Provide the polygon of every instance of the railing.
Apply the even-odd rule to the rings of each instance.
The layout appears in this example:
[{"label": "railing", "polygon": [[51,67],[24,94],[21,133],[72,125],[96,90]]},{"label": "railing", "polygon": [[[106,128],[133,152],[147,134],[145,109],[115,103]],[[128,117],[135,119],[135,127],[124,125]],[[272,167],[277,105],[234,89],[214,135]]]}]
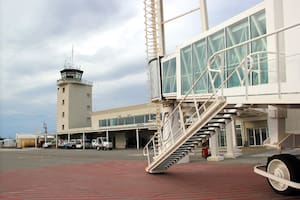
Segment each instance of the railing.
[{"label": "railing", "polygon": [[[245,86],[245,98],[248,99],[248,90],[251,82],[253,82],[253,73],[260,74],[261,70],[259,66],[255,69],[256,65],[261,65],[259,56],[262,54],[270,55],[271,54],[275,55],[278,90],[278,97],[281,98],[281,73],[279,63],[280,56],[285,55],[279,52],[279,40],[278,34],[284,31],[300,26],[300,23],[281,29],[274,32],[257,37],[214,53],[208,60],[208,64],[207,68],[194,83],[192,86],[178,104],[169,115],[168,117],[162,125],[160,129],[150,140],[146,145],[143,151],[148,160],[148,165],[158,156],[163,152],[167,151],[177,140],[181,136],[186,133],[186,131],[195,121],[199,120],[216,100],[224,100],[224,95],[223,97],[224,89],[228,84],[230,79],[235,75],[238,77],[239,82],[239,86]],[[235,48],[245,46],[247,52],[248,50],[248,45],[255,41],[271,36],[275,34],[276,48],[276,52],[261,51],[248,54],[246,53],[242,60],[224,80],[225,68],[223,61],[226,55],[226,52]],[[208,98],[201,102],[194,93],[194,88],[198,85],[199,81],[205,76],[208,76],[210,85],[212,92]],[[187,99],[192,99],[194,106],[192,106],[187,110],[184,105]],[[213,63],[217,61],[218,58],[220,63],[217,68],[213,68]],[[219,77],[219,86],[214,87]],[[261,83],[261,78],[258,74],[258,83]],[[254,62],[256,56],[258,56],[258,63]],[[183,114],[188,113],[187,117]]]},{"label": "railing", "polygon": [[[214,72],[219,74],[219,76],[215,75],[214,77],[210,77],[211,80],[215,81],[218,76],[222,80],[224,80],[226,70],[228,71],[232,70],[232,69],[225,69],[224,61],[228,52],[228,51],[237,49],[238,48],[244,48],[246,53],[243,59],[238,66],[233,69],[236,74],[237,74],[239,80],[240,86],[245,86],[245,96],[248,100],[248,92],[249,86],[253,86],[253,73],[256,73],[258,76],[258,84],[261,84],[260,72],[264,71],[260,68],[262,60],[260,55],[264,54],[267,59],[266,62],[269,63],[274,60],[276,68],[275,67],[276,79],[275,83],[277,83],[277,94],[279,98],[281,98],[282,82],[282,70],[280,66],[280,62],[282,57],[300,56],[299,53],[288,55],[280,51],[279,45],[280,41],[279,38],[279,34],[288,30],[299,27],[300,23],[298,23],[291,26],[285,27],[271,33],[265,34],[255,38],[251,39],[221,50],[213,54],[208,60],[208,68],[210,68],[210,71],[214,73]],[[263,39],[267,39],[274,35],[275,47],[275,51],[258,51],[251,53],[247,53],[249,47],[252,43]],[[218,69],[213,69],[212,65],[218,59],[221,64]],[[221,83],[221,94],[223,94],[226,84],[222,85]],[[273,55],[276,57],[273,59],[268,59],[268,55]],[[242,80],[240,72],[242,71],[244,74],[244,79]],[[227,78],[228,81],[234,74],[230,74]],[[255,65],[257,65],[258,69],[255,69]],[[266,73],[273,72],[268,70]],[[257,56],[257,59],[253,58]],[[247,73],[250,76],[246,76]],[[257,60],[257,62],[254,61]],[[211,74],[208,75],[211,76]]]},{"label": "railing", "polygon": [[[272,52],[264,51],[257,52],[251,53],[244,58],[242,60],[233,70],[227,77],[225,81],[226,84],[221,84],[219,89],[221,93],[219,95],[223,96],[224,89],[228,88],[228,84],[232,77],[236,75],[238,79],[238,87],[244,86],[245,90],[244,94],[246,99],[248,99],[249,93],[248,91],[250,86],[263,84],[262,82],[261,73],[266,73],[271,74],[269,73],[274,72],[278,75],[276,75],[277,90],[277,94],[280,99],[281,97],[281,73],[277,73],[277,71],[265,70],[261,69],[261,62],[262,64],[261,53],[265,57],[269,57],[269,55],[278,55],[282,57],[287,56],[283,53]],[[225,69],[225,66],[221,65],[219,69],[213,69],[211,65],[218,58],[223,60],[225,56],[223,52],[222,56],[219,54],[215,55],[208,63],[208,67],[210,72],[209,75],[210,81],[214,83],[216,82],[217,78],[220,78],[222,83],[224,82],[225,73],[233,69]],[[256,74],[257,78],[256,83],[252,74]],[[272,61],[269,59],[262,62],[268,62]],[[247,46],[244,48],[248,48]],[[276,63],[279,61],[275,61]],[[257,57],[257,59],[254,58]],[[254,61],[257,60],[257,62]],[[257,70],[256,68],[257,65]]]},{"label": "railing", "polygon": [[159,155],[159,148],[157,144],[159,142],[158,140],[159,134],[157,131],[154,135],[146,145],[143,150],[144,157],[145,156],[147,156],[148,164],[148,165],[152,162],[155,157]]},{"label": "railing", "polygon": [[65,79],[61,79],[57,80],[57,84],[63,83],[66,82],[76,82],[85,84],[89,85],[93,85],[93,82],[85,80],[80,79],[68,78],[63,78]]}]

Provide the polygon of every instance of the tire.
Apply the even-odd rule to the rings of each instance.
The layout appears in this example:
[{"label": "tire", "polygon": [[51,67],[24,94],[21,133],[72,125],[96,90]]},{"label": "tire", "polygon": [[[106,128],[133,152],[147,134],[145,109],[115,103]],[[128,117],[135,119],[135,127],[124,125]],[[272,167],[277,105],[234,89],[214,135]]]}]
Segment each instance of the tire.
[{"label": "tire", "polygon": [[[267,172],[279,177],[292,181],[296,182],[300,180],[299,179],[300,173],[298,168],[299,168],[299,162],[300,162],[295,156],[288,154],[282,154],[278,155],[275,155],[269,158],[268,159],[267,168]],[[297,190],[284,184],[278,182],[271,179],[267,179],[268,183],[275,192],[282,195],[293,195]]]}]

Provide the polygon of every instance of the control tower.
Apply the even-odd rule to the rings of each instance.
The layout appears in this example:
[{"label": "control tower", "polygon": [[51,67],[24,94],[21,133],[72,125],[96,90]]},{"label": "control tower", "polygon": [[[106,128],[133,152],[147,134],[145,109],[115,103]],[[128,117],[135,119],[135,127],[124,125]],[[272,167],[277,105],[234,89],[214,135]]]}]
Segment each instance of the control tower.
[{"label": "control tower", "polygon": [[74,67],[72,60],[71,64],[65,64],[64,69],[60,71],[61,75],[61,79],[57,80],[57,132],[66,132],[70,129],[74,128],[91,127],[91,122],[90,114],[92,111],[92,83],[82,80],[83,71],[78,68]]}]

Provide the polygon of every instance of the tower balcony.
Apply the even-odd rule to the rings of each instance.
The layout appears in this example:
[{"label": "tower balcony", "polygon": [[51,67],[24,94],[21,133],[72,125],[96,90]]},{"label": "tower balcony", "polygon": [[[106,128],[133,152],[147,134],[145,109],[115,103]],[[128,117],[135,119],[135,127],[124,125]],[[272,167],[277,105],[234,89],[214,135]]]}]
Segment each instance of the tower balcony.
[{"label": "tower balcony", "polygon": [[85,80],[81,80],[80,78],[80,80],[71,78],[63,78],[65,79],[61,79],[57,80],[57,85],[62,85],[71,83],[78,84],[88,85],[92,86],[93,84],[93,82]]}]

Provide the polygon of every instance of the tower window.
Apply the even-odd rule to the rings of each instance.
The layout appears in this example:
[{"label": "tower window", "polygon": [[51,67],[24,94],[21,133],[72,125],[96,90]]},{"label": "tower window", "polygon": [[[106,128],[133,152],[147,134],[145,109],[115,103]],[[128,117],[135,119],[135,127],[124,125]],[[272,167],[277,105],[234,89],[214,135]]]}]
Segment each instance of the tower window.
[{"label": "tower window", "polygon": [[65,100],[62,100],[62,105],[66,104],[65,103]]},{"label": "tower window", "polygon": [[92,95],[89,93],[87,93],[87,97],[90,97]]},{"label": "tower window", "polygon": [[64,93],[65,92],[65,88],[63,88],[62,92]]},{"label": "tower window", "polygon": [[62,117],[66,116],[65,115],[64,111],[63,113],[62,111]]},{"label": "tower window", "polygon": [[62,130],[64,130],[64,125],[62,125]]},{"label": "tower window", "polygon": [[87,110],[90,110],[90,105],[87,105]]}]

